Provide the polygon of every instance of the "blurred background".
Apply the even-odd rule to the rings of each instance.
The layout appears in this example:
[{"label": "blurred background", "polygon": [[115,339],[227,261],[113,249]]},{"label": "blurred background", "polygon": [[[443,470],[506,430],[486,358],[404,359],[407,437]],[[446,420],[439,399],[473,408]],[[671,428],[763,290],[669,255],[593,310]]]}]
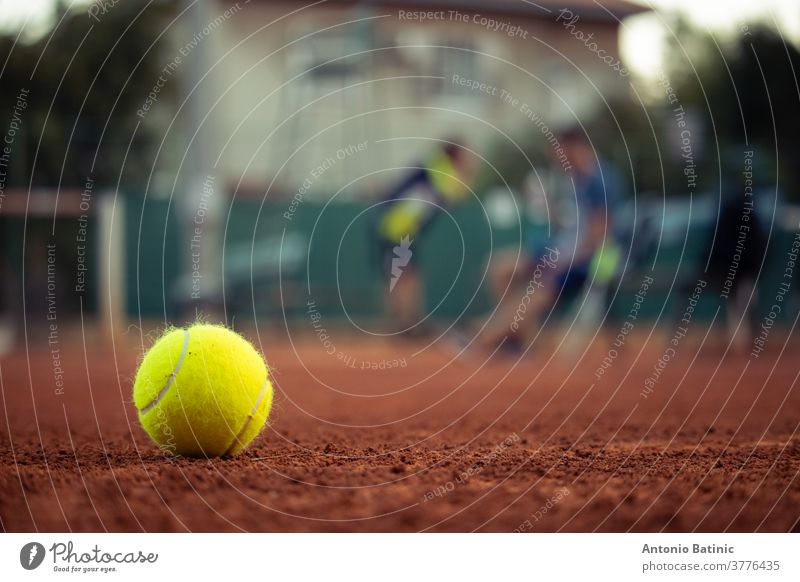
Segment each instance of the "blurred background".
[{"label": "blurred background", "polygon": [[[646,273],[654,279],[642,316],[663,317],[677,291],[713,270],[727,272],[736,237],[726,239],[726,209],[751,202],[758,231],[749,241],[755,290],[746,301],[755,322],[768,314],[783,281],[792,287],[777,321],[795,320],[794,278],[785,275],[800,217],[800,53],[800,5],[793,1],[729,2],[586,0],[410,1],[145,1],[0,1],[0,133],[4,134],[0,162],[0,345],[8,349],[58,326],[95,329],[102,338],[127,328],[193,320],[200,314],[242,326],[273,320],[314,333],[307,316],[310,301],[329,325],[338,322],[355,332],[378,330],[386,281],[367,241],[386,193],[451,135],[469,151],[475,169],[467,198],[433,222],[416,259],[425,278],[424,314],[442,323],[485,315],[494,305],[486,274],[494,256],[524,247],[532,231],[550,229],[563,199],[564,168],[557,163],[559,132],[577,125],[598,153],[615,165],[621,178],[614,212],[622,241],[619,265],[603,293],[599,321],[625,317]],[[708,318],[726,301],[718,292],[705,294],[697,313]]]}]

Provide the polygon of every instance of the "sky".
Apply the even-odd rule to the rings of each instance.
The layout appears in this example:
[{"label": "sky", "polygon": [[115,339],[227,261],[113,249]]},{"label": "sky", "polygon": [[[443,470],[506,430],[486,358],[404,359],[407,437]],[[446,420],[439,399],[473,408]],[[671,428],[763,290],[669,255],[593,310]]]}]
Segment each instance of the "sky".
[{"label": "sky", "polygon": [[697,27],[705,28],[717,36],[723,38],[742,33],[742,27],[756,23],[766,23],[779,30],[788,39],[800,45],[800,0],[628,0],[651,8],[655,11],[628,18],[622,22],[620,46],[623,58],[631,71],[646,79],[655,79],[662,67],[662,47],[671,34],[660,12],[681,14]]},{"label": "sky", "polygon": [[30,29],[32,36],[36,36],[47,30],[55,1],[51,0],[0,0],[0,29],[6,31],[10,30],[16,32],[23,26]]},{"label": "sky", "polygon": [[[645,79],[654,79],[661,69],[661,57],[664,41],[670,34],[659,11],[677,12],[684,15],[697,26],[706,28],[722,37],[737,33],[746,22],[765,22],[777,27],[789,39],[800,45],[800,0],[629,0],[655,9],[656,11],[628,18],[623,22],[621,36],[621,48],[623,59],[631,71]],[[17,31],[22,25],[34,37],[45,33],[49,26],[55,0],[0,0],[0,28]],[[90,0],[76,0],[76,4],[87,6]]]}]

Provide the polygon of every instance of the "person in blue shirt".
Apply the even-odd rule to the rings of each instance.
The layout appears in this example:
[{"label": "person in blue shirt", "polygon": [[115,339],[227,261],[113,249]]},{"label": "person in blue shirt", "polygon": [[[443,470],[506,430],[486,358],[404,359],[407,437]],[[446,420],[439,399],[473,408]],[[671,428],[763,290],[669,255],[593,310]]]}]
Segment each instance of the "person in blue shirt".
[{"label": "person in blue shirt", "polygon": [[[569,163],[567,178],[568,190],[550,210],[554,213],[548,218],[551,235],[543,237],[540,232],[529,235],[526,244],[526,258],[513,277],[511,286],[503,297],[495,297],[500,304],[494,317],[479,338],[479,344],[490,350],[502,342],[507,346],[515,348],[523,347],[533,331],[537,329],[544,315],[555,307],[558,301],[573,300],[586,288],[588,283],[605,286],[617,273],[621,254],[617,240],[618,229],[614,219],[614,210],[621,186],[621,181],[615,168],[598,155],[587,137],[579,127],[558,134],[558,141]],[[563,163],[553,159],[555,171],[563,171]]]}]

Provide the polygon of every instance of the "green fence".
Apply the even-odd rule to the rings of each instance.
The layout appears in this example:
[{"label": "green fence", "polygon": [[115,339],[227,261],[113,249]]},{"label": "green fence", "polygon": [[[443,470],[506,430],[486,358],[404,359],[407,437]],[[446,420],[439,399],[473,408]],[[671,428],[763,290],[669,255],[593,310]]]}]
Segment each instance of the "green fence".
[{"label": "green fence", "polygon": [[[378,315],[382,288],[388,284],[379,271],[370,237],[373,212],[365,202],[328,203],[303,201],[290,213],[289,201],[235,200],[224,212],[224,283],[226,308],[231,316],[295,318],[304,312],[310,298],[328,318],[349,317],[358,324]],[[481,204],[468,204],[438,218],[424,238],[412,246],[426,281],[426,305],[435,317],[448,318],[483,313],[491,303],[482,280],[490,250],[519,244],[524,227],[498,228],[491,226]],[[127,197],[126,227],[126,296],[128,315],[172,319],[176,314],[177,292],[182,240],[174,206],[167,201],[132,195]],[[611,317],[625,317],[643,276],[652,268],[657,277],[639,316],[644,317],[664,316],[681,308],[686,295],[683,289],[701,273],[703,258],[698,254],[707,247],[710,223],[696,220],[683,224],[674,218],[670,230],[678,233],[631,266],[611,306]],[[768,311],[782,276],[786,252],[795,233],[773,230],[764,274],[759,285],[759,309]],[[697,317],[710,317],[721,303],[718,294],[708,292],[699,305]]]}]

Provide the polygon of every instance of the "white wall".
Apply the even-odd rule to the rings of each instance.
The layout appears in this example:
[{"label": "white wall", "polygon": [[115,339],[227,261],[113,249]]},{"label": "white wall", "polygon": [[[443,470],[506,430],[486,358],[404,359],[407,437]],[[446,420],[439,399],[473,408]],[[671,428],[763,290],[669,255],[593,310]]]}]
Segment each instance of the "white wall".
[{"label": "white wall", "polygon": [[[606,96],[625,90],[628,84],[558,24],[531,20],[520,22],[529,32],[529,39],[510,38],[469,23],[437,22],[416,25],[398,20],[396,11],[359,12],[343,7],[315,8],[285,18],[285,14],[300,7],[297,3],[256,2],[248,5],[214,34],[213,45],[217,62],[214,77],[221,100],[215,109],[216,146],[222,151],[223,173],[227,180],[263,193],[273,176],[283,192],[291,196],[310,171],[347,144],[369,141],[367,150],[334,165],[315,181],[311,190],[327,195],[359,176],[419,159],[430,143],[421,138],[378,144],[376,140],[401,137],[440,138],[456,133],[467,138],[469,144],[482,152],[495,136],[485,121],[516,137],[535,127],[516,109],[500,100],[499,90],[505,89],[542,116],[554,128],[567,122],[571,115],[553,90],[583,117],[600,102],[600,94]],[[396,78],[435,71],[437,50],[406,48],[378,50],[367,56],[363,73],[325,83],[294,82],[279,90],[292,74],[303,71],[303,55],[312,53],[315,40],[295,41],[303,35],[329,27],[342,31],[352,44],[341,49],[343,53],[358,51],[360,46],[357,24],[334,27],[342,22],[390,13],[390,17],[373,19],[378,46],[472,43],[484,55],[476,55],[472,77],[498,88],[497,96],[464,89],[438,94],[425,88],[424,81]],[[342,82],[355,83],[386,77],[392,80],[374,82],[329,96],[291,119],[268,139],[269,134],[301,107],[327,92],[340,88]],[[595,30],[595,38],[611,53],[617,53],[616,28],[579,25],[586,31]],[[391,176],[384,171],[373,178],[360,181],[347,192],[373,192]],[[322,133],[281,169],[295,148],[321,129]],[[394,110],[363,115],[341,124],[342,119],[378,109]],[[515,64],[540,77],[540,81],[502,60]],[[586,73],[599,88],[597,93],[581,73]],[[557,54],[558,50],[574,62],[574,66]],[[231,5],[220,1],[219,12]],[[330,58],[341,56],[331,47]]]}]

